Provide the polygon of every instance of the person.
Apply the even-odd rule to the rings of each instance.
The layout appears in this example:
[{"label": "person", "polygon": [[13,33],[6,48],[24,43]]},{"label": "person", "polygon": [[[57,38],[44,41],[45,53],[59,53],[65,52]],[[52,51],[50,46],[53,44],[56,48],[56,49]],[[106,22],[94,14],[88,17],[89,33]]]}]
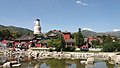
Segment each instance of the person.
[{"label": "person", "polygon": [[39,57],[39,53],[37,53],[37,57]]},{"label": "person", "polygon": [[31,47],[35,47],[35,43],[32,42]]},{"label": "person", "polygon": [[12,63],[10,63],[10,67],[12,67]]}]

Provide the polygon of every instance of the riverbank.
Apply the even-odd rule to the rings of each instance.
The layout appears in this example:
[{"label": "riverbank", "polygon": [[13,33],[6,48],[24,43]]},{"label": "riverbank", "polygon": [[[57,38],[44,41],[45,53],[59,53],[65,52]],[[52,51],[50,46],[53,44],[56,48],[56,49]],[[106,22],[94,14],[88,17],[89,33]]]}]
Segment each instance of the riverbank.
[{"label": "riverbank", "polygon": [[104,52],[59,52],[53,51],[55,52],[43,51],[31,51],[33,50],[29,51],[29,54],[34,57],[37,58],[42,58],[40,57],[47,58],[52,58],[65,59],[86,59],[90,57],[94,57],[96,59],[102,59],[107,60],[108,58],[108,57],[118,54],[116,53],[112,53],[108,52],[110,53],[106,52],[108,53]]},{"label": "riverbank", "polygon": [[73,59],[71,60],[78,59],[87,59],[92,57],[93,58],[96,60],[106,60],[115,61],[115,63],[120,63],[120,59],[119,55],[116,55],[120,52],[57,52],[55,51],[51,52],[44,50],[42,50],[42,51],[38,49],[36,50],[35,51],[35,47],[34,49],[29,49],[26,51],[22,50],[18,51],[15,51],[11,52],[13,51],[4,52],[4,55],[7,55],[5,56],[10,55],[18,55],[19,53],[20,56],[25,55],[29,57],[33,57],[35,59],[47,59],[51,58],[56,59]]},{"label": "riverbank", "polygon": [[[30,50],[26,50],[14,51],[4,50],[4,54],[6,57],[10,57],[14,56],[14,59],[12,58],[8,58],[9,61],[9,59],[12,60],[19,59],[21,61],[19,62],[28,61],[32,62],[30,61],[34,60],[32,61],[37,61],[38,63],[38,60],[41,64],[42,60],[46,60],[48,59],[53,60],[51,59],[60,60],[65,60],[78,61],[80,65],[81,60],[85,60],[88,64],[89,62],[92,63],[90,62],[94,63],[94,60],[96,64],[96,61],[101,60],[108,62],[111,61],[115,61],[110,63],[111,64],[113,64],[120,63],[120,56],[116,54],[120,53],[118,52],[57,52],[55,51],[51,52],[44,50],[40,51],[42,50],[36,50],[28,49]],[[92,60],[90,59],[91,57],[92,59]],[[87,65],[86,63],[85,65]]]}]

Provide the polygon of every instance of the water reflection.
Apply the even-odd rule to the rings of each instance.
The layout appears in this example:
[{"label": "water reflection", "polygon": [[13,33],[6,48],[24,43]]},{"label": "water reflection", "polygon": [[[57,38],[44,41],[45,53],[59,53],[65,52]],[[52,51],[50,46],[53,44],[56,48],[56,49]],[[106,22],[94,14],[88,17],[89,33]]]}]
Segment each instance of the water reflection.
[{"label": "water reflection", "polygon": [[65,68],[76,68],[76,64],[72,64],[69,66]]},{"label": "water reflection", "polygon": [[[107,68],[106,63],[107,62],[97,62],[95,63],[93,64],[95,65],[89,65],[91,64],[86,65],[86,67],[84,68]],[[114,67],[113,66],[113,68],[114,68]]]},{"label": "water reflection", "polygon": [[[35,60],[31,57],[27,58],[29,57],[25,56],[23,57],[19,57],[20,61],[21,64],[23,64],[19,67],[14,67],[17,68],[120,68],[114,64],[110,64],[109,62],[105,61],[97,61],[93,64],[85,65],[86,64],[81,64],[80,61],[82,60],[75,60],[61,59],[40,59],[42,60],[39,59]],[[16,60],[17,60],[15,56],[10,56],[12,57],[8,57],[7,60],[7,61]],[[5,57],[3,56],[4,57],[0,57],[1,58]]]},{"label": "water reflection", "polygon": [[65,60],[60,60],[52,59],[48,59],[46,63],[47,64],[51,67],[49,68],[65,68],[67,64],[66,65]]},{"label": "water reflection", "polygon": [[[98,61],[93,64],[87,64],[87,65],[83,64],[80,63],[81,60],[57,60],[57,59],[48,59],[46,63],[43,63],[45,66],[43,67],[40,65],[41,67],[40,68],[118,68],[118,66],[116,66],[114,64],[109,64],[109,62],[106,61]],[[46,65],[45,64],[46,64]],[[46,67],[45,67],[46,66]]]},{"label": "water reflection", "polygon": [[113,64],[108,63],[110,62],[106,62],[106,66],[109,68],[115,68],[115,65]]},{"label": "water reflection", "polygon": [[40,65],[40,68],[50,68],[49,65],[48,65],[44,63]]},{"label": "water reflection", "polygon": [[[96,62],[93,64],[87,64],[89,65],[81,64],[80,61],[82,60],[73,60],[59,59],[48,59],[44,60],[39,60],[42,61],[38,63],[33,67],[36,68],[116,68],[115,65],[112,65],[105,61],[102,61]],[[38,62],[37,60],[36,62]],[[41,62],[42,62],[42,63],[41,64]],[[110,65],[107,65],[108,64]]]}]

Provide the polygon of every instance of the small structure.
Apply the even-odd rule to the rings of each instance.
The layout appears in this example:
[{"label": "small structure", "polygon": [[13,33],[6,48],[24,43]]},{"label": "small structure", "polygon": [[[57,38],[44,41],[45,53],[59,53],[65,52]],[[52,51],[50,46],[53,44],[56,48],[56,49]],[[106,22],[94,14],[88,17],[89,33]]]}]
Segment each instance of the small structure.
[{"label": "small structure", "polygon": [[48,35],[48,38],[57,38],[57,34],[53,33],[52,33]]},{"label": "small structure", "polygon": [[71,33],[66,31],[61,33],[63,33],[64,40],[68,40],[71,39]]},{"label": "small structure", "polygon": [[41,43],[42,48],[43,47],[47,47],[48,40],[43,40]]},{"label": "small structure", "polygon": [[66,44],[66,48],[67,46],[71,46],[75,45],[75,39],[67,39],[69,40],[65,40]]},{"label": "small structure", "polygon": [[61,31],[59,30],[51,30],[49,34],[47,35],[49,39],[52,38],[57,38],[60,34],[61,36]]},{"label": "small structure", "polygon": [[89,48],[89,51],[101,51],[103,49],[101,48]]},{"label": "small structure", "polygon": [[0,47],[4,48],[3,49],[7,47],[9,44],[10,43],[6,40],[2,40],[0,43]]},{"label": "small structure", "polygon": [[35,37],[34,35],[26,35],[28,34],[24,35],[17,39],[14,40],[17,41],[21,41],[22,42],[23,41],[28,42],[36,38]]},{"label": "small structure", "polygon": [[66,48],[67,46],[71,46],[75,45],[75,39],[72,39],[71,37],[71,33],[66,31],[64,32],[62,32],[62,34],[64,38],[66,44]]},{"label": "small structure", "polygon": [[87,45],[84,45],[79,48],[83,51],[88,51],[89,49]]},{"label": "small structure", "polygon": [[8,45],[9,42],[6,40],[2,40],[0,43],[0,44],[4,45]]},{"label": "small structure", "polygon": [[[24,35],[20,37],[21,38],[15,39],[14,46],[15,47],[16,47],[20,45],[24,46],[28,46],[32,43],[33,43],[34,39],[35,39],[35,36],[33,35]],[[31,42],[31,41],[32,41],[32,42]]]}]

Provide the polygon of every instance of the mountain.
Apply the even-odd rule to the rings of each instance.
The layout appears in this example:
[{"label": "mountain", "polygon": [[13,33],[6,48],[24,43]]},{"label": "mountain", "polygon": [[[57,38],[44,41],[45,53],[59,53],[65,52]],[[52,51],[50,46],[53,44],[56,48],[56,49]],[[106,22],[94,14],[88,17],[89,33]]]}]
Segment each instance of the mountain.
[{"label": "mountain", "polygon": [[116,31],[115,33],[115,31],[111,32],[99,32],[99,33],[92,31],[87,30],[83,30],[82,33],[84,37],[96,36],[100,36],[104,35],[108,36],[106,35],[110,34],[118,38],[120,38],[120,31]]},{"label": "mountain", "polygon": [[19,32],[17,33],[23,34],[32,33],[33,31],[29,29],[18,27],[12,26],[8,26],[0,25],[0,29],[7,29],[12,32]]},{"label": "mountain", "polygon": [[97,36],[99,34],[97,33],[92,31],[86,30],[82,30],[82,33],[84,37]]},{"label": "mountain", "polygon": [[110,34],[115,36],[119,38],[120,38],[120,31],[115,31],[111,32],[107,32],[107,34]]},{"label": "mountain", "polygon": [[[100,33],[96,32],[87,30],[82,30],[82,33],[84,37],[97,36],[107,35],[106,36],[109,34],[110,34],[119,38],[120,38],[120,31],[116,31],[115,33],[115,31],[111,32],[98,32]],[[13,32],[17,32],[23,35],[24,34],[33,33],[33,31],[29,29],[18,27],[12,26],[8,26],[0,25],[0,29],[8,29],[8,30]]]}]

